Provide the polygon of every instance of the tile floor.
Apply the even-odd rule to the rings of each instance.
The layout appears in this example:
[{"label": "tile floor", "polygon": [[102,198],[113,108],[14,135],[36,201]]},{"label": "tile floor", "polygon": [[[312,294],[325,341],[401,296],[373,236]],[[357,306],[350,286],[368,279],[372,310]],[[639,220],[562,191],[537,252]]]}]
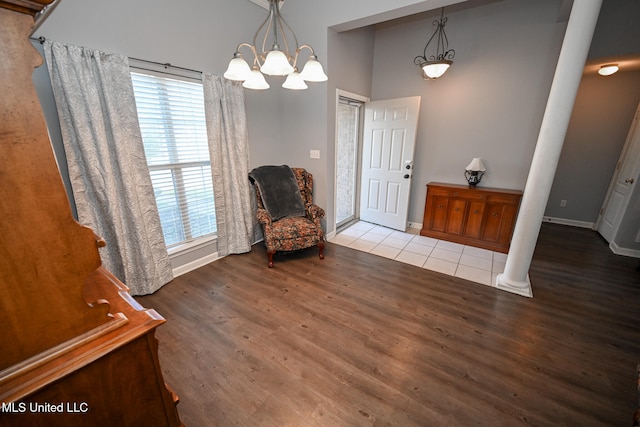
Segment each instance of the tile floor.
[{"label": "tile floor", "polygon": [[406,232],[394,230],[370,223],[360,221],[335,235],[330,242],[431,270],[490,286],[495,286],[497,275],[503,272],[506,259],[506,254],[418,235],[418,230],[410,229]]}]

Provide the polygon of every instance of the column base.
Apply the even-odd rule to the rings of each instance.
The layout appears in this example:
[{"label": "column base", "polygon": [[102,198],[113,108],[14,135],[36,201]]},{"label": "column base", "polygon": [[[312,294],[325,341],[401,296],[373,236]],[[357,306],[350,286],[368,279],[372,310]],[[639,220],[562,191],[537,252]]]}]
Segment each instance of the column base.
[{"label": "column base", "polygon": [[525,281],[517,281],[511,280],[505,277],[504,273],[498,274],[495,286],[499,289],[513,293],[523,296],[531,298],[533,297],[531,284],[528,274]]}]

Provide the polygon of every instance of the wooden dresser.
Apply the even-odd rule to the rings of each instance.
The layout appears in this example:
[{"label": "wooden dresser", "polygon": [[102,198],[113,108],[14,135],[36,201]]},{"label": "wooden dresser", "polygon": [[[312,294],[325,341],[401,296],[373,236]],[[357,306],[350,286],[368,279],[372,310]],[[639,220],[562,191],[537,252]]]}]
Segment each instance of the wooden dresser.
[{"label": "wooden dresser", "polygon": [[478,187],[432,182],[427,185],[427,194],[421,235],[468,245],[500,252],[508,252],[519,206],[522,195],[522,191]]},{"label": "wooden dresser", "polygon": [[32,70],[43,62],[28,38],[36,15],[54,0],[0,0],[0,369],[0,426],[180,426],[176,395],[165,386],[158,358],[158,344],[154,332],[165,320],[154,311],[143,308],[129,295],[127,287],[101,266],[98,247],[105,243],[91,231],[74,220],[52,150],[39,101],[32,82]]}]

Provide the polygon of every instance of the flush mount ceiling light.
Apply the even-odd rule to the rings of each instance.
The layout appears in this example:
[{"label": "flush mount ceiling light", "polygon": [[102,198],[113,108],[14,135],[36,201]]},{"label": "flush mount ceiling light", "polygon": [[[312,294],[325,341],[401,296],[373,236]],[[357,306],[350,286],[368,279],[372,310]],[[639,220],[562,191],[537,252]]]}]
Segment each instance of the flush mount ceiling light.
[{"label": "flush mount ceiling light", "polygon": [[619,66],[616,64],[608,64],[600,67],[600,68],[597,73],[603,76],[607,76],[611,75],[615,73],[619,70]]},{"label": "flush mount ceiling light", "polygon": [[[307,89],[306,82],[322,82],[328,79],[312,47],[306,44],[299,45],[296,35],[280,14],[280,0],[268,0],[269,6],[269,15],[256,31],[252,44],[244,42],[239,44],[229,65],[224,77],[231,80],[242,81],[245,88],[254,89],[265,89],[270,88],[263,74],[275,76],[288,76],[282,87],[289,89]],[[298,71],[297,64],[299,56],[303,49],[308,49],[310,54],[301,72]],[[251,68],[240,52],[241,47],[246,47],[250,49],[253,55],[253,63]]]},{"label": "flush mount ceiling light", "polygon": [[[455,55],[455,51],[448,48],[448,40],[444,28],[448,18],[443,17],[444,8],[442,8],[440,20],[433,21],[433,25],[436,26],[436,29],[428,41],[424,49],[423,55],[414,57],[414,63],[421,68],[425,79],[435,80],[443,75],[453,62],[452,60]],[[430,45],[435,39],[435,43],[431,47],[432,51],[429,54]]]}]

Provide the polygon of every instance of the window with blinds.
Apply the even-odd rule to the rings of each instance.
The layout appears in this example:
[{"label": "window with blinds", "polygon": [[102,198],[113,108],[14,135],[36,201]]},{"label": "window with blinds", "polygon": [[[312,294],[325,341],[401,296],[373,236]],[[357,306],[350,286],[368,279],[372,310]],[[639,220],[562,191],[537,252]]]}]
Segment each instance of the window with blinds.
[{"label": "window with blinds", "polygon": [[192,81],[132,71],[132,78],[140,126],[145,152],[160,216],[161,223],[167,248],[173,248],[195,240],[211,237],[216,231],[216,221],[213,189],[205,120],[203,90],[201,82]]}]

